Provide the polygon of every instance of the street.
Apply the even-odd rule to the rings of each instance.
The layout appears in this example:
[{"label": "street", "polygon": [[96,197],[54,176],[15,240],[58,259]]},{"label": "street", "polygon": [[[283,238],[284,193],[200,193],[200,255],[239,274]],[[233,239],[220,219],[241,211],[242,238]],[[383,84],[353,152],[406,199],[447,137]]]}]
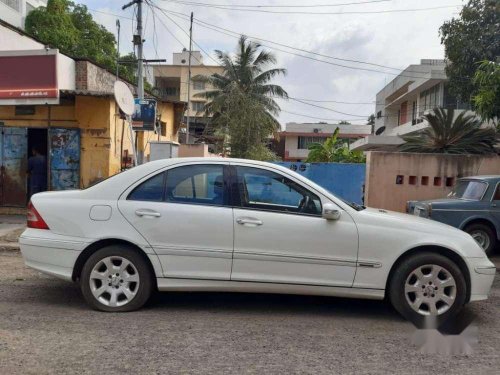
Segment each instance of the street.
[{"label": "street", "polygon": [[77,285],[42,275],[25,267],[19,252],[5,251],[0,254],[0,374],[101,373],[111,374],[127,372],[146,373],[343,373],[457,373],[492,374],[500,368],[500,278],[498,274],[489,300],[468,305],[465,310],[474,315],[479,331],[479,343],[472,356],[422,355],[409,340],[415,329],[384,302],[321,297],[270,295],[178,293],[157,294],[141,311],[121,314],[103,313],[90,310],[84,301]]}]

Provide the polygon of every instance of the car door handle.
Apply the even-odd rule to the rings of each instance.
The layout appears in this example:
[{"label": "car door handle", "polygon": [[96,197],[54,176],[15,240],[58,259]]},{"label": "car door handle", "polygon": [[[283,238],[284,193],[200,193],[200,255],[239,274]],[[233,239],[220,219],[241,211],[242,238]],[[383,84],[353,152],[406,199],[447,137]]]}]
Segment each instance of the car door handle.
[{"label": "car door handle", "polygon": [[139,209],[135,211],[135,214],[140,217],[161,217],[161,214],[158,212],[153,210],[143,209]]},{"label": "car door handle", "polygon": [[247,217],[241,217],[236,219],[236,222],[241,225],[255,226],[259,226],[263,224],[264,223],[260,220],[255,218]]}]

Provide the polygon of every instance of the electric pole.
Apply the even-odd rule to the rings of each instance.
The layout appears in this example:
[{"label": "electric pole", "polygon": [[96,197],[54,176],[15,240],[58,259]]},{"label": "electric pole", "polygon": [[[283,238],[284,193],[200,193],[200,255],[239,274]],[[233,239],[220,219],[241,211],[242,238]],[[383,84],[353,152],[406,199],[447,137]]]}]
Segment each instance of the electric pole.
[{"label": "electric pole", "polygon": [[186,144],[189,144],[190,119],[191,101],[190,95],[191,89],[191,68],[192,46],[192,40],[193,18],[193,12],[191,12],[190,23],[190,40],[189,47],[188,70],[188,85],[187,94],[188,98],[187,103],[188,108],[187,109],[186,132]]},{"label": "electric pole", "polygon": [[122,7],[123,10],[137,3],[137,34],[133,38],[133,42],[137,47],[137,72],[138,78],[137,91],[138,98],[142,101],[144,98],[144,92],[143,69],[143,40],[142,31],[143,33],[142,24],[142,6],[143,0],[134,0],[127,4]]}]

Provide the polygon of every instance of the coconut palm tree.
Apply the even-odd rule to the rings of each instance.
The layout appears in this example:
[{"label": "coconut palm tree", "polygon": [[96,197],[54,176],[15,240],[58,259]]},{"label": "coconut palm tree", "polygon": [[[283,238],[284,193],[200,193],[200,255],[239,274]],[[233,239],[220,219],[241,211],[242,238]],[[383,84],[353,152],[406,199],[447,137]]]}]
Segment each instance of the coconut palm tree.
[{"label": "coconut palm tree", "polygon": [[400,150],[404,152],[433,153],[460,154],[486,154],[495,153],[496,133],[495,129],[490,127],[481,129],[482,121],[474,115],[462,112],[454,120],[454,110],[450,109],[436,108],[433,112],[423,116],[430,125],[423,132],[417,135],[405,136],[402,137],[406,143],[400,146]]},{"label": "coconut palm tree", "polygon": [[271,66],[276,63],[276,58],[272,53],[262,50],[260,44],[248,41],[245,36],[241,36],[238,43],[237,50],[234,55],[217,50],[216,55],[223,69],[223,74],[214,74],[209,77],[194,77],[209,84],[213,89],[196,95],[208,99],[205,111],[207,116],[211,116],[209,127],[214,134],[222,135],[229,145],[231,156],[238,157],[251,158],[255,151],[260,154],[267,138],[280,128],[276,117],[281,110],[274,98],[288,99],[288,95],[282,87],[271,83],[272,79],[278,76],[286,74],[286,70],[281,68],[272,68]]}]

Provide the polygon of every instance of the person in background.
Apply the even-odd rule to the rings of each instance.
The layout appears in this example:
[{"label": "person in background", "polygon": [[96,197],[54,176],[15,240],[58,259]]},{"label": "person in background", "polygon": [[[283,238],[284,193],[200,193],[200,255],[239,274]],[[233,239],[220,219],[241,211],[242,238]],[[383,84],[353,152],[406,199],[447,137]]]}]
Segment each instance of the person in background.
[{"label": "person in background", "polygon": [[45,155],[41,154],[37,148],[33,147],[32,152],[33,156],[28,159],[28,172],[30,191],[30,197],[34,194],[47,190],[47,168],[46,159]]}]

